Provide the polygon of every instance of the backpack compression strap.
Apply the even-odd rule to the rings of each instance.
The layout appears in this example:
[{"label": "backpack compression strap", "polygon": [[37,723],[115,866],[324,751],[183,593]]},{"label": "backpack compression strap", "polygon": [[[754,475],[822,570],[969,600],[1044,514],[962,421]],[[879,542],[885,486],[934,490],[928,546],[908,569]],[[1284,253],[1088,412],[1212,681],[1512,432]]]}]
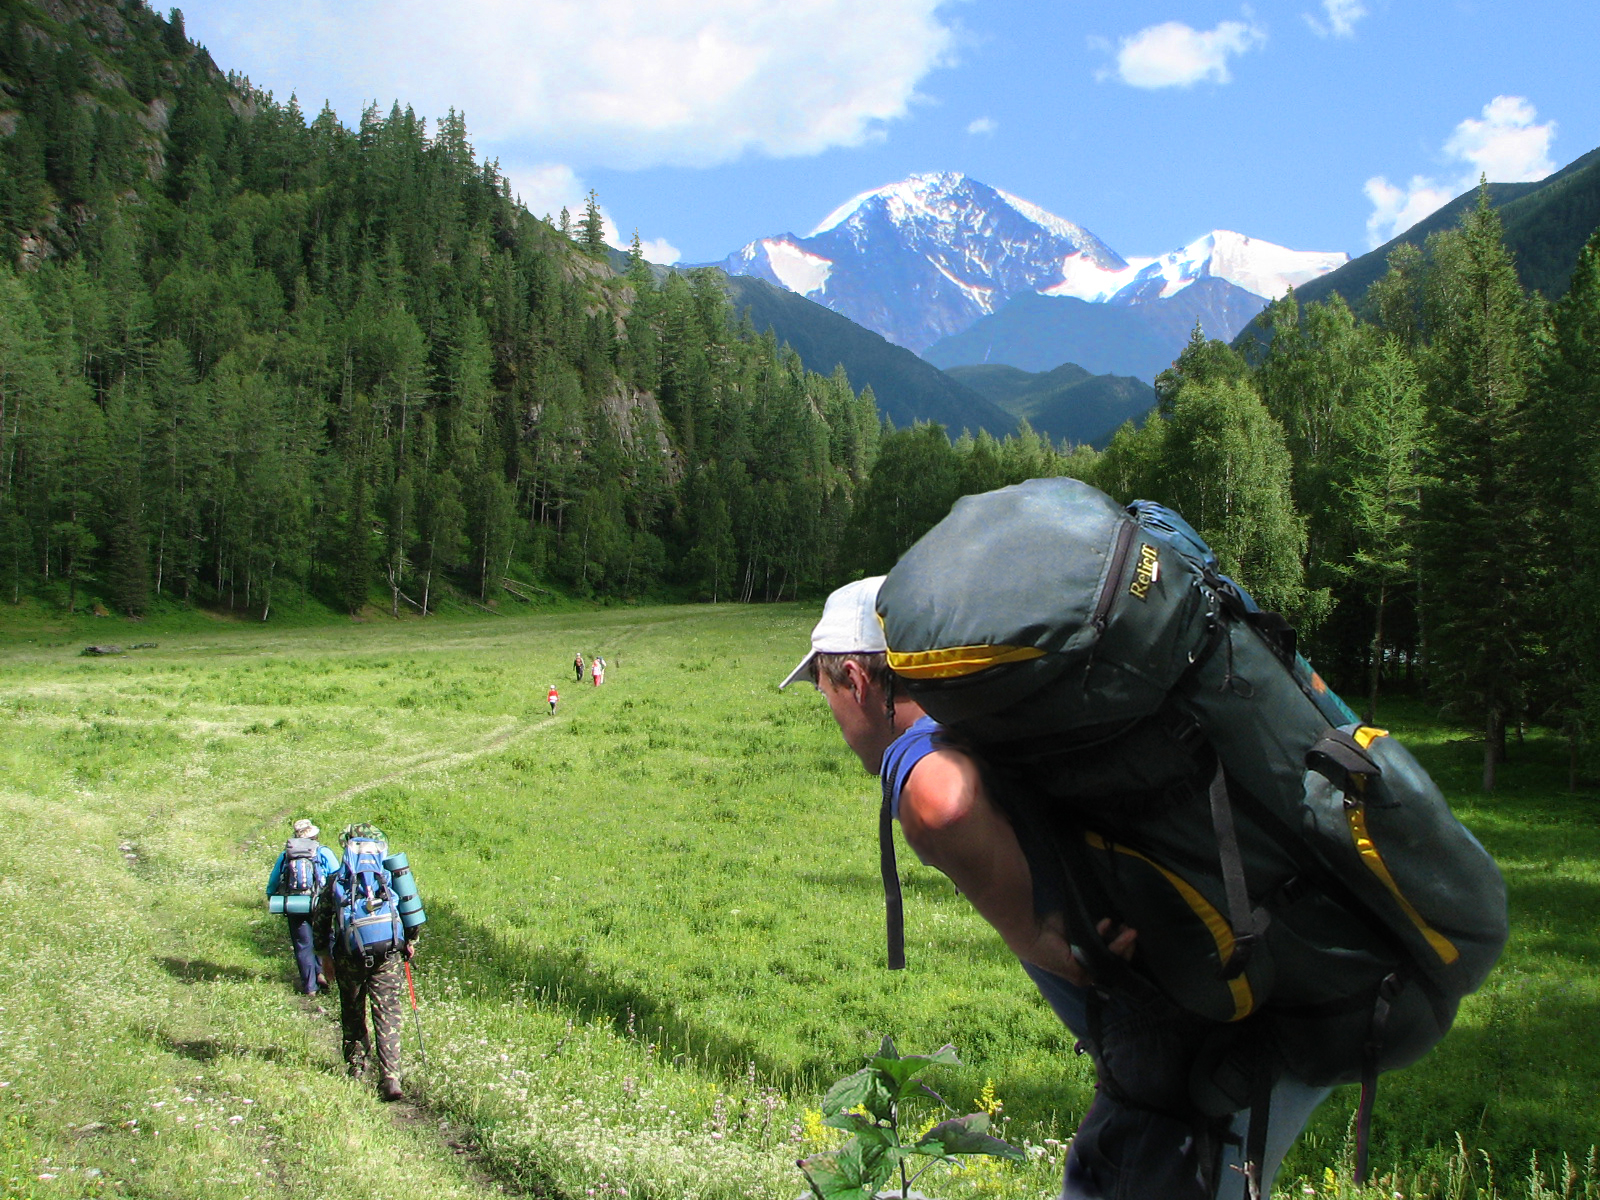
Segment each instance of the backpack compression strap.
[{"label": "backpack compression strap", "polygon": [[1270,915],[1265,908],[1252,908],[1249,899],[1242,858],[1233,818],[1223,765],[1219,759],[1215,774],[1209,788],[1209,802],[1217,841],[1219,860],[1234,938],[1233,950],[1223,968],[1222,979],[1234,980],[1245,971],[1254,948],[1264,934],[1270,921]]},{"label": "backpack compression strap", "polygon": [[887,967],[891,970],[901,970],[905,967],[903,898],[897,870],[896,855],[893,837],[893,818],[889,793],[885,791],[879,815],[880,869],[885,895],[887,950]]}]

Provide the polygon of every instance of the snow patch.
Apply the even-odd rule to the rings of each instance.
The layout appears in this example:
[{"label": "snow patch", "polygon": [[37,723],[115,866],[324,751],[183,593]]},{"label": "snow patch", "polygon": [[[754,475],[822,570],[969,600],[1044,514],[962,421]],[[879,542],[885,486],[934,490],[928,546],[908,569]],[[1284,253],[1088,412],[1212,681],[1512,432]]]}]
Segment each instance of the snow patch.
[{"label": "snow patch", "polygon": [[1074,244],[1082,244],[1089,236],[1083,228],[1017,196],[998,188],[994,191],[1005,202],[1027,220]]},{"label": "snow patch", "polygon": [[1270,300],[1281,298],[1286,292],[1346,264],[1350,257],[1344,252],[1297,251],[1225,230],[1216,230],[1160,258],[1133,258],[1122,271],[1105,270],[1081,253],[1062,260],[1062,282],[1042,291],[1044,295],[1076,297],[1091,302],[1108,302],[1120,294],[1137,292],[1148,297],[1151,283],[1159,282],[1159,298],[1169,298],[1207,276],[1224,279],[1251,293]]},{"label": "snow patch", "polygon": [[948,280],[959,289],[982,312],[987,315],[994,311],[994,289],[972,284],[958,278],[942,264],[930,258],[930,263]]},{"label": "snow patch", "polygon": [[844,223],[869,201],[881,197],[892,217],[899,221],[917,215],[937,216],[929,201],[930,195],[947,194],[959,187],[966,177],[958,172],[914,174],[903,180],[858,194],[831,212],[807,237],[814,237]]},{"label": "snow patch", "polygon": [[1279,299],[1292,287],[1299,287],[1346,264],[1350,259],[1346,252],[1298,251],[1229,231],[1219,230],[1211,233],[1210,274],[1223,278],[1252,293],[1273,300]]},{"label": "snow patch", "polygon": [[1061,268],[1062,282],[1040,290],[1041,295],[1071,297],[1094,303],[1106,302],[1119,292],[1136,281],[1142,271],[1155,260],[1144,258],[1130,259],[1122,270],[1112,270],[1101,266],[1084,250],[1063,259]]},{"label": "snow patch", "polygon": [[824,291],[834,263],[826,258],[806,251],[788,239],[763,239],[759,244],[773,273],[786,289],[806,297]]}]

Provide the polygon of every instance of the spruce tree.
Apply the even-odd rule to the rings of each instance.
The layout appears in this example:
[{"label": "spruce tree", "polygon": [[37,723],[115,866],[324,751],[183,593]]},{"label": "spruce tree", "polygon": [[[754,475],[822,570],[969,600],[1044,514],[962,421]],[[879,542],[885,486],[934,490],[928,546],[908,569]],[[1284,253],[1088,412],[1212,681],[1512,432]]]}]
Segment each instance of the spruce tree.
[{"label": "spruce tree", "polygon": [[1352,532],[1352,552],[1341,569],[1362,588],[1373,613],[1366,722],[1375,723],[1380,683],[1387,650],[1385,619],[1394,597],[1408,589],[1415,579],[1414,525],[1421,482],[1424,411],[1416,368],[1398,339],[1390,337],[1380,349],[1364,384],[1338,414],[1342,451],[1334,489]]},{"label": "spruce tree", "polygon": [[1483,791],[1494,791],[1508,720],[1521,713],[1534,628],[1527,557],[1532,527],[1523,467],[1520,419],[1532,373],[1530,313],[1503,239],[1501,223],[1484,187],[1458,229],[1430,238],[1431,260],[1423,312],[1430,340],[1422,360],[1429,413],[1430,443],[1419,525],[1430,682],[1439,694],[1477,707],[1484,732]]},{"label": "spruce tree", "polygon": [[1600,380],[1600,233],[1597,229],[1581,252],[1567,292],[1551,311],[1549,336],[1525,422],[1530,489],[1536,505],[1535,573],[1545,599],[1540,609],[1546,654],[1540,659],[1540,713],[1556,721],[1568,736],[1571,749],[1568,785],[1575,788],[1579,745],[1600,720],[1600,580]]},{"label": "spruce tree", "polygon": [[1170,504],[1211,544],[1223,569],[1251,591],[1263,607],[1278,610],[1302,625],[1313,625],[1326,611],[1326,594],[1308,593],[1304,581],[1302,559],[1306,542],[1304,519],[1293,506],[1291,461],[1281,426],[1275,421],[1246,380],[1222,378],[1184,384],[1177,394],[1161,440],[1160,489],[1146,497]]},{"label": "spruce tree", "polygon": [[581,225],[581,243],[586,251],[593,257],[606,258],[607,248],[604,238],[604,222],[598,201],[597,192],[592,188],[586,198],[584,215]]}]

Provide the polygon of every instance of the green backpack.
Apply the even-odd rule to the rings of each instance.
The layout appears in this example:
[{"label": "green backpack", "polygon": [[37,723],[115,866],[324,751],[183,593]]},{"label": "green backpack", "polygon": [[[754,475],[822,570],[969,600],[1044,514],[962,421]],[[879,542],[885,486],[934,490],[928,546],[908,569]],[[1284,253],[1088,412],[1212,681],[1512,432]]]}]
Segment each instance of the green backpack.
[{"label": "green backpack", "polygon": [[[1145,501],[1126,508],[1076,479],[1041,479],[965,499],[902,557],[880,588],[878,608],[898,685],[978,757],[1033,861],[1056,870],[1071,938],[1101,982],[1156,989],[1181,1009],[1267,1038],[1281,1067],[1314,1086],[1363,1080],[1370,1090],[1377,1073],[1414,1062],[1447,1032],[1461,998],[1481,985],[1508,937],[1506,895],[1498,869],[1414,758],[1385,731],[1362,726],[1295,651],[1293,631],[1218,572],[1209,548],[1174,514]],[[1093,921],[1105,914],[1140,931],[1134,965],[1105,953]],[[1250,1096],[1196,1097],[1220,1113]]]}]

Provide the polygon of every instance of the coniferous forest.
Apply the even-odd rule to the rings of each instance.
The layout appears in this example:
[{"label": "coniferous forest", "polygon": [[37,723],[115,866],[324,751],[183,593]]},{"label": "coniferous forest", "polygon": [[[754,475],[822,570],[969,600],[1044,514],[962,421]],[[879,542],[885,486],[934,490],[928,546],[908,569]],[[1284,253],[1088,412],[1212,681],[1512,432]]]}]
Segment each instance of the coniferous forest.
[{"label": "coniferous forest", "polygon": [[312,117],[220,70],[182,27],[134,0],[41,7],[8,0],[0,14],[0,362],[0,584],[8,601],[39,595],[73,608],[94,599],[134,616],[160,604],[212,605],[266,620],[286,594],[349,611],[429,614],[443,599],[485,605],[546,588],[583,596],[751,601],[814,596],[860,572],[884,570],[961,495],[1041,475],[1074,473],[1127,500],[1140,495],[1174,505],[1217,547],[1225,569],[1299,624],[1303,644],[1358,708],[1374,711],[1387,688],[1420,688],[1484,729],[1486,788],[1510,738],[1531,720],[1564,728],[1578,757],[1600,710],[1597,587],[1600,558],[1600,234],[1591,239],[1559,300],[1524,292],[1486,192],[1457,228],[1396,252],[1361,304],[1276,302],[1265,318],[1270,338],[1239,350],[1197,336],[1157,384],[1157,413],[1098,453],[1024,432],[1002,441],[927,424],[895,431],[840,371],[822,377],[731,309],[716,273],[652,271],[635,248],[624,271],[612,269],[594,196],[585,214],[538,217],[519,205],[496,165],[476,157],[460,114],[430,124],[406,108],[368,109],[352,130],[326,109]]}]

